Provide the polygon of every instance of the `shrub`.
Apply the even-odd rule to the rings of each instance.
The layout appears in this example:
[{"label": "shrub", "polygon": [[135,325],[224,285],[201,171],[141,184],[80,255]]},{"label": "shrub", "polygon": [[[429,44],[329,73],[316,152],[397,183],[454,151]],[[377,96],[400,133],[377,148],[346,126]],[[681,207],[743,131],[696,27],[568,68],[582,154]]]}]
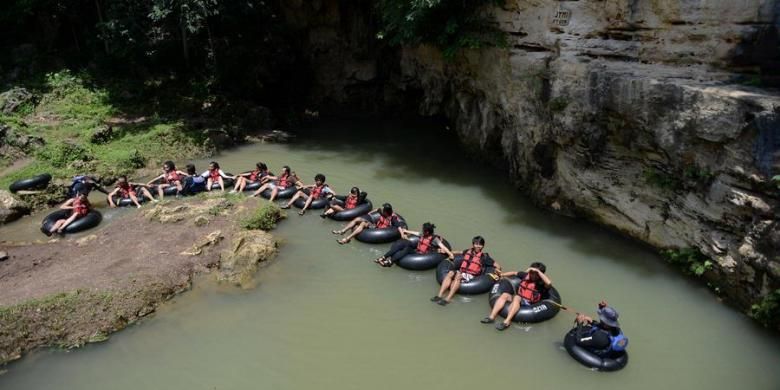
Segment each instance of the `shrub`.
[{"label": "shrub", "polygon": [[90,161],[94,158],[86,149],[78,145],[64,142],[49,143],[37,153],[37,157],[42,160],[49,162],[53,166],[59,168],[65,167],[70,163],[76,161]]},{"label": "shrub", "polygon": [[780,327],[780,289],[777,289],[763,297],[760,302],[752,305],[749,315],[764,326],[769,327]]},{"label": "shrub", "polygon": [[713,262],[696,248],[682,248],[682,249],[662,251],[662,254],[669,263],[679,266],[687,273],[697,276],[701,276],[707,271],[711,270],[713,266]]},{"label": "shrub", "polygon": [[268,231],[274,229],[277,222],[285,217],[279,207],[274,204],[267,204],[255,210],[254,213],[249,216],[240,223],[243,229],[254,230],[258,229]]},{"label": "shrub", "polygon": [[380,0],[376,3],[380,15],[381,31],[376,35],[380,39],[387,39],[392,44],[396,45],[400,44],[413,45],[424,43],[435,45],[442,50],[446,58],[452,58],[461,48],[478,48],[486,46],[497,46],[502,47],[506,45],[506,38],[503,32],[496,28],[480,10],[487,5],[501,5],[504,1],[496,0],[475,0],[471,1],[451,0]]}]

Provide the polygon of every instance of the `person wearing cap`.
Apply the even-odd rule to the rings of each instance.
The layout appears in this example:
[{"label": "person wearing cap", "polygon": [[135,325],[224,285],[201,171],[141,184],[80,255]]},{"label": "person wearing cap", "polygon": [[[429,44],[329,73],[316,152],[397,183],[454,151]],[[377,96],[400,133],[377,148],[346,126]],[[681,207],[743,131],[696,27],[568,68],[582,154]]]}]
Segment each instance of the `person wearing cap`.
[{"label": "person wearing cap", "polygon": [[451,264],[447,274],[443,280],[438,294],[429,300],[440,305],[445,306],[451,302],[452,298],[458,291],[462,283],[470,281],[484,273],[490,268],[494,268],[500,272],[500,265],[492,259],[488,253],[483,251],[485,243],[484,237],[476,236],[472,239],[472,247],[457,254],[462,256],[458,258]]},{"label": "person wearing cap", "polygon": [[598,310],[599,322],[594,322],[592,318],[578,312],[575,321],[577,325],[575,343],[601,357],[610,357],[624,352],[628,344],[628,338],[623,334],[618,321],[619,314],[615,309],[607,305],[606,301],[601,301],[598,305]]},{"label": "person wearing cap", "polygon": [[552,286],[552,280],[545,274],[546,266],[540,262],[534,262],[524,271],[517,271],[501,272],[500,276],[504,278],[512,276],[516,276],[521,280],[516,291],[506,278],[499,281],[499,290],[501,294],[494,304],[489,315],[480,321],[486,324],[494,322],[498,314],[508,301],[510,304],[507,315],[504,321],[497,324],[495,329],[504,330],[510,327],[512,320],[522,306],[530,306],[540,301],[547,294],[547,290]]}]

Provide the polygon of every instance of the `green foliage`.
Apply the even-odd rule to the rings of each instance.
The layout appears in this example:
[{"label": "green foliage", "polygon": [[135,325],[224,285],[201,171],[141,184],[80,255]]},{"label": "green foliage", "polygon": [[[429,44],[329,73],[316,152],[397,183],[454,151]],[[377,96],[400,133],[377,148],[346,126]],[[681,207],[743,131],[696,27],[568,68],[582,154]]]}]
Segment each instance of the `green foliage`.
[{"label": "green foliage", "polygon": [[763,297],[761,301],[752,305],[749,315],[763,325],[767,327],[780,327],[780,289],[777,289]]},{"label": "green foliage", "polygon": [[668,262],[681,268],[687,273],[697,276],[701,276],[706,272],[712,269],[714,263],[710,259],[695,248],[684,248],[676,250],[666,250],[661,253]]},{"label": "green foliage", "polygon": [[275,228],[277,222],[285,217],[280,208],[274,204],[269,203],[257,209],[248,217],[241,221],[241,227],[248,230],[254,230],[258,229],[262,230],[269,231]]},{"label": "green foliage", "polygon": [[76,161],[90,161],[94,158],[89,151],[79,145],[68,143],[50,143],[38,151],[36,157],[41,160],[45,161],[57,168],[63,168]]},{"label": "green foliage", "polygon": [[706,184],[710,182],[714,176],[712,172],[711,172],[705,168],[702,168],[695,164],[692,164],[685,168],[683,172],[683,176],[686,180],[699,184]]},{"label": "green foliage", "polygon": [[663,189],[668,190],[676,190],[682,187],[682,181],[676,177],[654,168],[644,170],[643,175],[644,179],[647,184]]},{"label": "green foliage", "polygon": [[423,43],[431,44],[441,49],[446,58],[452,58],[461,49],[471,49],[494,46],[502,47],[506,45],[506,36],[493,25],[485,14],[480,12],[486,5],[500,5],[504,2],[500,0],[475,0],[471,1],[453,0],[379,0],[377,6],[380,16],[381,32],[376,35],[380,39],[386,39],[392,44],[416,45]]}]

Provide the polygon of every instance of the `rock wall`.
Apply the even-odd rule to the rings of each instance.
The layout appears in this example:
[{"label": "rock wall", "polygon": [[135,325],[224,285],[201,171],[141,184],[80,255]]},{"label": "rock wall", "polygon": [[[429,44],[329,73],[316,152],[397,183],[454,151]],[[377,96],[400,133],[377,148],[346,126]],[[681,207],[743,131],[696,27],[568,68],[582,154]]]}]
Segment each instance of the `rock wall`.
[{"label": "rock wall", "polygon": [[772,84],[777,76],[779,1],[586,0],[582,1],[517,0],[491,11],[510,38],[510,48],[465,52],[453,61],[445,61],[439,51],[430,47],[404,48],[398,85],[408,95],[422,95],[418,111],[425,115],[445,114],[452,122],[457,135],[468,149],[508,169],[515,183],[541,205],[573,215],[584,216],[662,249],[697,249],[715,262],[705,277],[744,309],[780,286],[780,233],[775,210],[779,194],[770,177],[780,172],[780,94],[769,89],[744,84]]}]

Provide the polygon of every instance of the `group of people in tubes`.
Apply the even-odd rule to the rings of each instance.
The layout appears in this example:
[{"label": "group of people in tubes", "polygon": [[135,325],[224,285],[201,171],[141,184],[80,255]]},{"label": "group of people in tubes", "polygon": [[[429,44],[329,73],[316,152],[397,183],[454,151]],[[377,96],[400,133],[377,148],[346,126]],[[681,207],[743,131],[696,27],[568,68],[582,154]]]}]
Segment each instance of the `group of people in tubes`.
[{"label": "group of people in tubes", "polygon": [[[501,331],[507,329],[521,308],[535,305],[547,297],[553,283],[543,262],[533,262],[525,270],[505,271],[485,250],[485,239],[479,235],[473,238],[470,247],[458,252],[452,252],[443,238],[435,233],[435,224],[428,222],[423,224],[420,231],[409,230],[405,223],[388,202],[364,215],[357,216],[340,229],[332,230],[333,234],[344,236],[336,241],[340,244],[346,244],[366,229],[397,229],[400,236],[383,255],[373,261],[380,266],[389,268],[409,254],[439,253],[446,256],[448,267],[437,294],[429,300],[444,307],[449,304],[462,285],[486,273],[496,281],[492,291],[497,297],[488,314],[480,321],[484,324],[496,323],[499,314],[505,318],[494,326]],[[208,170],[198,175],[193,164],[187,165],[186,172],[177,170],[173,162],[165,161],[162,174],[145,183],[130,182],[124,175],[118,179],[113,190],[108,193],[87,176],[79,177],[72,187],[74,196],[63,204],[62,208],[73,209],[72,214],[54,223],[49,233],[59,232],[71,222],[86,214],[90,208],[87,196],[91,189],[96,188],[106,193],[109,206],[114,207],[123,199],[140,208],[139,194],[154,203],[164,198],[166,194],[188,195],[203,191],[225,191],[226,184],[233,183],[232,193],[236,193],[251,189],[251,196],[265,195],[272,203],[280,192],[293,188],[297,190],[281,207],[287,210],[300,198],[304,201],[299,214],[304,215],[314,201],[320,199],[329,200],[321,217],[325,218],[336,213],[352,209],[366,201],[366,193],[353,186],[343,200],[335,200],[336,193],[326,184],[324,175],[317,174],[312,185],[304,185],[290,166],[284,166],[280,174],[274,175],[263,162],[258,162],[253,170],[233,176],[224,172],[217,162],[210,162]],[[587,365],[606,370],[623,368],[628,340],[620,328],[617,310],[603,301],[598,304],[598,321],[580,312],[575,317],[576,327],[567,334],[567,349],[574,358]],[[520,283],[509,283],[507,278],[516,278]],[[563,309],[568,309],[559,303],[551,302]],[[508,303],[508,312],[501,312]]]}]

